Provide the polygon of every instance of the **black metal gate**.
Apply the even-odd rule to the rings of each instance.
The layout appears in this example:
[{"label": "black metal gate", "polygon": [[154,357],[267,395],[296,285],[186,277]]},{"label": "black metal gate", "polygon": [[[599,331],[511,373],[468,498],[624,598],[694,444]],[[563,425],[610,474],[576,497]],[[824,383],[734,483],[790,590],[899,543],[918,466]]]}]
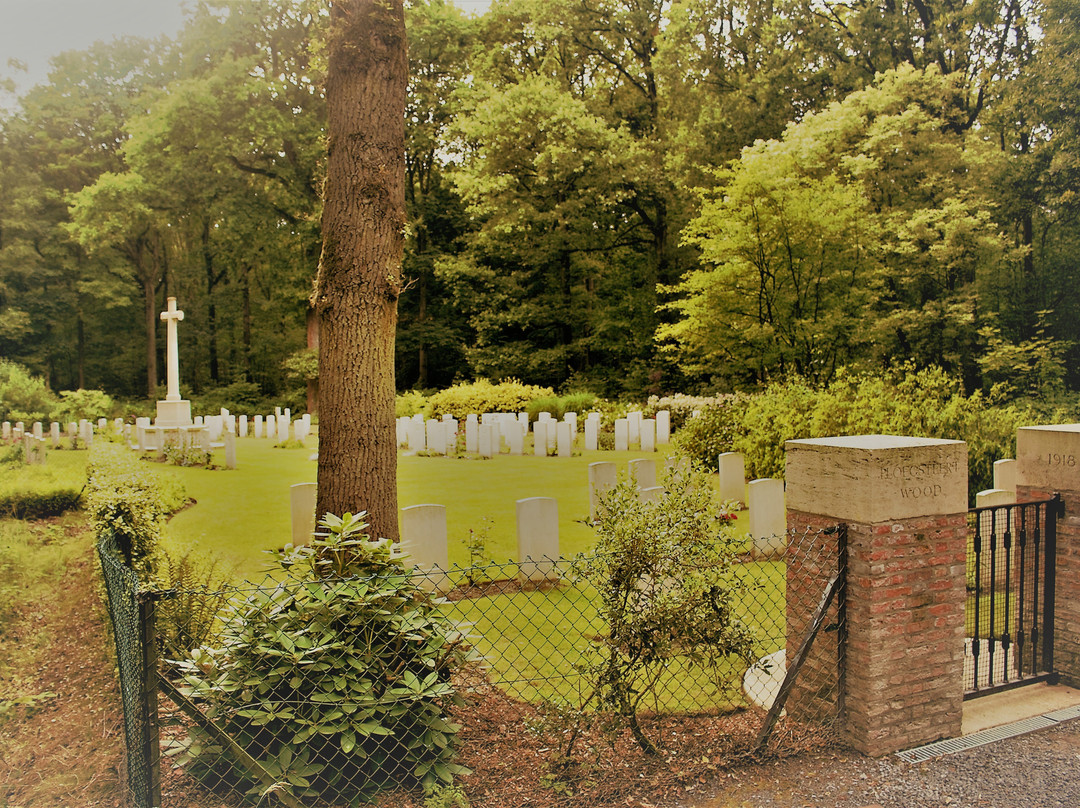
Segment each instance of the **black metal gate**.
[{"label": "black metal gate", "polygon": [[965,700],[1026,684],[1052,679],[1054,675],[1054,589],[1056,538],[1056,520],[1063,504],[1057,494],[1047,500],[980,507],[970,510],[966,575],[967,593],[965,612]]}]

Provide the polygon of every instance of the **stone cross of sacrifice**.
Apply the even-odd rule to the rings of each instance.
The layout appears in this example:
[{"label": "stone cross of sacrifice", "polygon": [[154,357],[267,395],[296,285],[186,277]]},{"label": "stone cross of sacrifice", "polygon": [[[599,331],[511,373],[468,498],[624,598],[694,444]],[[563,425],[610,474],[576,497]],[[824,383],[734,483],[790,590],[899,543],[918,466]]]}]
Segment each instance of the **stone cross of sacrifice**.
[{"label": "stone cross of sacrifice", "polygon": [[167,390],[166,401],[182,401],[179,389],[179,372],[177,322],[184,319],[184,312],[176,309],[176,297],[167,297],[167,311],[160,313],[160,319],[166,321],[167,327],[166,361],[167,371]]}]

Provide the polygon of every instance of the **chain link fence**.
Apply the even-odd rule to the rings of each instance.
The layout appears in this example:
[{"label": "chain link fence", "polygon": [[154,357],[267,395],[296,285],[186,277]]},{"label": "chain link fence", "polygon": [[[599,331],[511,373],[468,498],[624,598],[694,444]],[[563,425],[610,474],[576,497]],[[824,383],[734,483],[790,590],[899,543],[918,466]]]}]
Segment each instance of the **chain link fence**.
[{"label": "chain link fence", "polygon": [[[145,665],[159,665],[161,693],[168,696],[160,734],[167,780],[192,779],[217,799],[321,805],[350,804],[386,787],[431,788],[457,778],[469,789],[469,776],[458,762],[464,750],[460,724],[477,721],[481,691],[522,706],[529,716],[519,733],[548,733],[563,743],[595,725],[611,732],[611,704],[598,708],[596,695],[616,668],[626,675],[625,691],[635,694],[632,715],[620,716],[648,736],[664,717],[710,720],[729,715],[748,716],[756,735],[741,740],[745,752],[767,747],[775,751],[801,726],[825,744],[834,740],[842,705],[843,635],[841,530],[830,528],[788,534],[786,549],[772,557],[739,556],[725,579],[731,597],[717,601],[716,617],[752,641],[738,653],[705,656],[684,639],[653,637],[666,653],[614,643],[601,580],[591,573],[589,558],[556,559],[353,577],[295,581],[288,574],[232,587],[179,589],[147,597],[106,540],[99,546],[115,632],[128,731],[129,782],[136,806],[170,805],[171,786],[161,802],[156,745],[155,692]],[[642,580],[637,597],[663,599],[671,582]],[[798,650],[801,669],[796,686],[784,681]],[[487,739],[481,755],[500,756],[499,743],[515,741]],[[156,635],[145,626],[155,611],[138,605],[157,601]],[[617,667],[635,655],[651,664]],[[777,698],[791,701],[785,714]]]}]

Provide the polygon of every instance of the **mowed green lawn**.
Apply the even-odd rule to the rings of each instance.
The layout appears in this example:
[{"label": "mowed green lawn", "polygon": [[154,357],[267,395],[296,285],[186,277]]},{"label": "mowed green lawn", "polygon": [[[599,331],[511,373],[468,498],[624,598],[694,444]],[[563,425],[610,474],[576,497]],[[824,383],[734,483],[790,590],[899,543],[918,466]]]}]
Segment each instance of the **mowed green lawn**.
[{"label": "mowed green lawn", "polygon": [[[398,507],[436,503],[446,506],[450,564],[467,565],[470,559],[465,543],[470,530],[487,530],[486,555],[493,561],[517,560],[515,501],[529,497],[551,497],[558,501],[561,554],[568,557],[593,545],[596,536],[588,521],[588,464],[595,461],[616,461],[620,475],[625,473],[630,459],[650,457],[656,460],[659,476],[670,449],[664,446],[659,453],[587,451],[570,458],[501,455],[485,460],[463,457],[422,457],[401,451],[398,458]],[[237,470],[187,468],[157,463],[152,468],[181,482],[196,504],[173,516],[164,533],[168,549],[198,548],[237,566],[244,576],[254,576],[269,566],[265,550],[281,547],[290,540],[289,487],[294,484],[317,481],[316,461],[309,459],[318,446],[315,438],[309,438],[304,449],[279,449],[265,439],[245,438],[237,441]],[[746,530],[745,512],[735,527],[740,533]],[[216,451],[215,462],[224,466],[223,451]]]}]

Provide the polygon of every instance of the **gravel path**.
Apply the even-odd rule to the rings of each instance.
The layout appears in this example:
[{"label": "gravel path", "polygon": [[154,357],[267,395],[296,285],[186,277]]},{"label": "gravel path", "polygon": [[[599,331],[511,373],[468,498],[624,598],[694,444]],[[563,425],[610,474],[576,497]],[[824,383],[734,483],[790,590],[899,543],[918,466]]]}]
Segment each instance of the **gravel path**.
[{"label": "gravel path", "polygon": [[893,757],[875,760],[848,753],[812,756],[731,771],[726,783],[709,796],[684,803],[685,808],[1076,808],[1080,805],[1080,720],[1071,720],[1050,728],[912,765]]}]

